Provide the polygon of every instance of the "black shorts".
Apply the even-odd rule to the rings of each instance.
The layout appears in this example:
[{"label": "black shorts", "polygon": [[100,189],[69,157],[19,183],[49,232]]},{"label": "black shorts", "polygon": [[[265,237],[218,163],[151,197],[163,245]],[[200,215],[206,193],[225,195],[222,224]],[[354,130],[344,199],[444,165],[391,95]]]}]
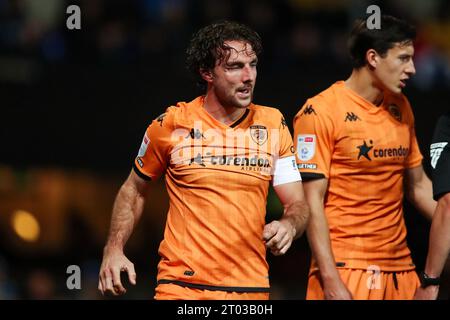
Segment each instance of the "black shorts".
[{"label": "black shorts", "polygon": [[430,154],[432,171],[433,193],[434,199],[437,200],[446,193],[450,192],[450,112],[447,112],[447,114],[443,115],[438,121],[430,148]]}]

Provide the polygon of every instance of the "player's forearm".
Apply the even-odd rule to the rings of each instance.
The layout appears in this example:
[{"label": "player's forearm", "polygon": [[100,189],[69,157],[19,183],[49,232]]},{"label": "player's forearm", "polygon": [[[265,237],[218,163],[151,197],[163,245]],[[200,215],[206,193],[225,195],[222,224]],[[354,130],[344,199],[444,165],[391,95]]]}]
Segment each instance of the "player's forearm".
[{"label": "player's forearm", "polygon": [[329,228],[324,213],[316,212],[320,209],[310,207],[312,212],[307,230],[307,235],[310,248],[319,268],[320,273],[323,280],[330,280],[335,279],[340,276],[337,271],[334,258],[331,247],[331,243],[329,233]]},{"label": "player's forearm", "polygon": [[424,195],[425,196],[419,196],[413,203],[415,207],[420,213],[427,218],[427,219],[432,220],[434,212],[435,212],[436,205],[436,201],[433,200],[430,193],[429,197]]},{"label": "player's forearm", "polygon": [[433,198],[432,191],[432,184],[429,178],[424,174],[423,174],[422,178],[414,184],[408,186],[407,192],[406,194],[409,201],[427,218],[431,220],[435,211],[436,207],[436,202]]},{"label": "player's forearm", "polygon": [[329,228],[324,208],[324,199],[326,192],[328,183],[327,180],[322,179],[320,180],[312,180],[304,183],[305,190],[305,194],[311,213],[308,226],[306,231],[310,247],[313,255],[319,267],[321,276],[324,281],[328,281],[339,280],[340,278],[336,268],[335,262],[331,247]]},{"label": "player's forearm", "polygon": [[286,220],[294,227],[295,231],[294,239],[298,238],[299,236],[303,234],[307,226],[310,214],[309,208],[306,201],[300,200],[295,202],[285,207],[283,215],[279,221]]},{"label": "player's forearm", "polygon": [[448,195],[440,199],[437,206],[435,214],[433,218],[430,234],[429,249],[425,269],[426,274],[432,277],[437,277],[441,274],[450,251],[450,193]]},{"label": "player's forearm", "polygon": [[110,228],[105,250],[109,250],[114,249],[123,250],[124,247],[141,215],[143,210],[145,200],[144,198],[133,185],[125,183],[119,191],[114,204],[113,209]]}]

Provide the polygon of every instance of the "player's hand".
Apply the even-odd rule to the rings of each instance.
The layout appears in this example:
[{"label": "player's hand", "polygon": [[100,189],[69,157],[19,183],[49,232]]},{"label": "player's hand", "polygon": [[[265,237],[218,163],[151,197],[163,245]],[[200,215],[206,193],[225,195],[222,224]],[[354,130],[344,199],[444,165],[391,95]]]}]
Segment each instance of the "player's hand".
[{"label": "player's hand", "polygon": [[324,297],[325,300],[352,300],[353,298],[351,293],[340,278],[335,280],[323,281],[323,285]]},{"label": "player's hand", "polygon": [[277,221],[276,220],[264,226],[263,236],[263,240],[266,241],[266,247],[270,249],[272,253],[277,256],[285,254],[290,247],[294,238],[296,232],[294,228],[291,223],[286,220]]},{"label": "player's hand", "polygon": [[109,250],[105,248],[103,258],[102,264],[100,269],[99,278],[98,289],[103,295],[107,294],[111,294],[115,296],[121,295],[127,292],[121,282],[120,275],[122,271],[128,272],[128,278],[130,283],[134,285],[136,284],[136,275],[133,263],[128,260],[121,250]]},{"label": "player's hand", "polygon": [[417,289],[415,293],[414,300],[436,300],[438,296],[439,290],[439,286],[429,286],[425,288],[420,287],[418,288]]}]

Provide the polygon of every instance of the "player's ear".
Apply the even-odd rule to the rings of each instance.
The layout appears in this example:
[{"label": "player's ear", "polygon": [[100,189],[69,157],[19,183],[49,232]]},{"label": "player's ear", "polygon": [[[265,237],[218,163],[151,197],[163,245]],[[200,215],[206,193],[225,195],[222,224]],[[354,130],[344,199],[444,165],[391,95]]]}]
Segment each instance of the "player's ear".
[{"label": "player's ear", "polygon": [[208,83],[211,83],[213,80],[213,74],[211,70],[209,69],[200,69],[199,71],[202,78],[204,80]]},{"label": "player's ear", "polygon": [[373,49],[369,49],[366,53],[366,60],[368,65],[372,68],[376,68],[379,62],[379,59],[380,57],[377,52]]}]

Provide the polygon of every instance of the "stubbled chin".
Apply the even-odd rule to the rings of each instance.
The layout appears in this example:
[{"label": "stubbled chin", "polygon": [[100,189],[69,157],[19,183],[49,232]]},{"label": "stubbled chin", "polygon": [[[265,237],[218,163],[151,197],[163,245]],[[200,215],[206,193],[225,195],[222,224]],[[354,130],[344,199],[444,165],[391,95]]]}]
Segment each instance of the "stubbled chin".
[{"label": "stubbled chin", "polygon": [[403,93],[402,92],[402,88],[398,86],[396,87],[394,87],[391,89],[392,93],[397,94]]},{"label": "stubbled chin", "polygon": [[246,107],[251,103],[252,99],[251,95],[247,98],[238,98],[236,99],[238,104],[242,106],[242,107]]},{"label": "stubbled chin", "polygon": [[251,101],[250,100],[247,104],[247,102],[245,103],[241,102],[237,105],[235,106],[238,108],[246,108],[250,105]]}]

